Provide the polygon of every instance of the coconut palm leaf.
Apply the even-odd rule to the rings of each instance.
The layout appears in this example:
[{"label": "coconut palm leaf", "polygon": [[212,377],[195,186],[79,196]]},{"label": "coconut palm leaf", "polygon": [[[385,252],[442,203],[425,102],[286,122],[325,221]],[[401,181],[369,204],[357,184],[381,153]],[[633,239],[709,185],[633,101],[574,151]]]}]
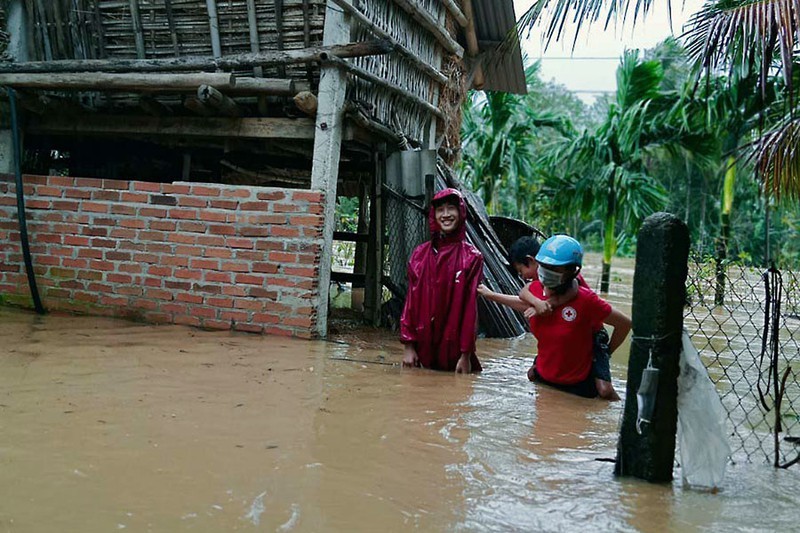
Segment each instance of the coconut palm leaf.
[{"label": "coconut palm leaf", "polygon": [[750,157],[755,164],[759,175],[762,176],[764,191],[779,199],[784,196],[790,199],[800,199],[800,138],[800,117],[789,117],[781,124],[765,134],[759,139],[748,145],[753,150]]}]

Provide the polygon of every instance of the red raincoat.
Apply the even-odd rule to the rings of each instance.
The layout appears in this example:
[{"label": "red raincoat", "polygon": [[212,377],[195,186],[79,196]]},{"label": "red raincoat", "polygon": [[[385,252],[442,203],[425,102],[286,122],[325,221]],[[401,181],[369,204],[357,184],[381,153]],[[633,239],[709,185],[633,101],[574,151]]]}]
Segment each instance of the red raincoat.
[{"label": "red raincoat", "polygon": [[466,241],[466,204],[460,192],[454,189],[446,189],[434,195],[434,202],[449,196],[457,197],[460,208],[460,222],[456,230],[448,234],[441,233],[439,225],[435,218],[435,207],[430,207],[429,222],[432,238],[415,249],[408,263],[408,290],[400,325],[400,338],[403,343],[414,343],[422,367],[453,372],[462,352],[471,354],[472,372],[482,371],[481,365],[475,353],[475,344],[477,333],[477,288],[482,278],[483,258],[479,251]]}]

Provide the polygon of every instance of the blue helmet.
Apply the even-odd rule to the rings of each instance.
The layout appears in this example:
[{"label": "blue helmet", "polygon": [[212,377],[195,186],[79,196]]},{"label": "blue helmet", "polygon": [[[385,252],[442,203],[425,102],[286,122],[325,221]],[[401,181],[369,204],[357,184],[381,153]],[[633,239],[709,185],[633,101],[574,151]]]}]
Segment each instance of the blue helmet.
[{"label": "blue helmet", "polygon": [[549,266],[582,265],[583,251],[579,242],[573,238],[567,235],[556,235],[549,238],[543,242],[538,253],[534,259],[542,265]]}]

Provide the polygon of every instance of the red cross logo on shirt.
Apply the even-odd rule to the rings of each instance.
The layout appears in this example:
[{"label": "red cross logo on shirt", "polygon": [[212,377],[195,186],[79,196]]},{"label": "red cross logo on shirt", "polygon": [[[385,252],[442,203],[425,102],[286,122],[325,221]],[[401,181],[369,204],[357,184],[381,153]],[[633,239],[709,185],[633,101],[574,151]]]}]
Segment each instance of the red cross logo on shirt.
[{"label": "red cross logo on shirt", "polygon": [[570,322],[574,321],[577,317],[577,312],[574,308],[570,306],[566,306],[562,311],[562,317],[565,321]]}]

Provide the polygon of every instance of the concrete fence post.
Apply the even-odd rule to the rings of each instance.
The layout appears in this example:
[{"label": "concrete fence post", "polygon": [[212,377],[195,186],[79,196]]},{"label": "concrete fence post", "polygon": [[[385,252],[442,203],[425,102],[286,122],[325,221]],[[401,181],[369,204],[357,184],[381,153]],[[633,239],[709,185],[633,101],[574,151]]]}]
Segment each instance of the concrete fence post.
[{"label": "concrete fence post", "polygon": [[[615,475],[636,477],[652,482],[668,482],[672,480],[677,426],[677,381],[679,369],[689,246],[689,234],[687,226],[675,216],[667,213],[656,213],[646,219],[638,235],[632,306],[633,335],[629,360],[625,406],[616,459]],[[639,420],[642,409],[647,410],[648,403],[654,406],[648,422]],[[641,390],[644,370],[649,366],[644,385]]]}]

